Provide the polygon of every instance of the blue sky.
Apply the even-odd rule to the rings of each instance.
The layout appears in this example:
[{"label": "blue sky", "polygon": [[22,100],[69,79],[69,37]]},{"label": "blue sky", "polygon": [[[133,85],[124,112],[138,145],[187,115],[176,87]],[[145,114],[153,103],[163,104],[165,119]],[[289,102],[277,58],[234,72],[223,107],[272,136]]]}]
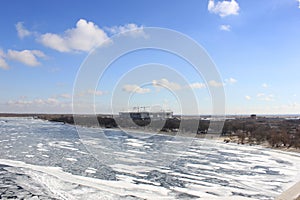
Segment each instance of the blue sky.
[{"label": "blue sky", "polygon": [[[2,0],[0,10],[1,15],[0,22],[0,87],[1,91],[0,102],[0,112],[46,112],[59,113],[72,112],[71,106],[73,86],[78,70],[91,49],[108,38],[125,30],[141,30],[145,27],[161,27],[176,30],[194,39],[206,50],[216,65],[221,75],[226,96],[226,114],[248,114],[252,113],[267,114],[299,114],[300,110],[299,70],[300,66],[300,15],[299,0],[262,0],[258,1],[236,0],[220,0],[160,1],[156,0],[146,1],[132,0],[126,1],[54,1],[42,1],[32,0],[28,1]],[[186,77],[193,89],[201,106],[200,114],[210,113],[211,105],[209,93],[201,77],[195,76],[189,65],[179,59],[165,53],[146,51],[131,55],[116,62],[103,78],[94,94],[97,98],[99,108],[98,112],[108,112],[109,103],[113,95],[112,91],[118,78],[132,67],[145,63],[154,62],[168,64]],[[130,83],[123,82],[120,92],[131,93],[133,99],[130,105],[152,105],[161,104],[178,112],[178,103],[168,90],[162,89],[158,90],[153,83],[144,87]],[[186,87],[164,77],[160,77],[154,81],[171,85],[178,90]],[[118,107],[119,110],[126,109],[124,105]],[[194,115],[192,107],[187,111]]]}]

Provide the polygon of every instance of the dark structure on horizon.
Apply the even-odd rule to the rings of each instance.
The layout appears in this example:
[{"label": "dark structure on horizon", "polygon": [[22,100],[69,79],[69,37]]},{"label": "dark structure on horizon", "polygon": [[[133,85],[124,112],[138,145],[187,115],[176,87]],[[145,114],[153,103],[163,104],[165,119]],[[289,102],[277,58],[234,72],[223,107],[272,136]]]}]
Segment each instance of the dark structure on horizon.
[{"label": "dark structure on horizon", "polygon": [[127,111],[129,112],[119,112],[119,117],[122,118],[140,119],[150,119],[154,120],[169,119],[173,117],[173,112],[169,111],[151,112],[146,111],[136,112],[132,111],[134,112]]},{"label": "dark structure on horizon", "polygon": [[148,119],[155,120],[160,120],[169,119],[173,118],[173,112],[171,111],[159,110],[161,111],[146,111],[147,106],[146,108],[145,106],[143,107],[133,107],[134,111],[131,111],[119,112],[119,117],[122,118],[128,119],[130,118],[134,120],[150,120]]}]

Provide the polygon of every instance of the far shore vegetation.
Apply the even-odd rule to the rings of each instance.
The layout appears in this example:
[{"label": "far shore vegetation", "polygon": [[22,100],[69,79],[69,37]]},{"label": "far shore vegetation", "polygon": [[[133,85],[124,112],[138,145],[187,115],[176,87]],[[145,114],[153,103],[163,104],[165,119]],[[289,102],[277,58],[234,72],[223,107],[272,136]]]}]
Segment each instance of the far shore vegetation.
[{"label": "far shore vegetation", "polygon": [[[252,116],[247,117],[235,117],[230,119],[226,119],[222,132],[218,134],[223,138],[224,142],[235,142],[240,144],[259,145],[265,145],[273,148],[284,149],[292,149],[298,151],[300,150],[300,119],[295,118],[273,117],[260,117]],[[207,135],[210,121],[199,117],[192,117],[184,119],[185,127],[184,125],[184,130],[180,130],[181,117],[174,117],[166,120],[162,126],[161,121],[151,121],[151,119],[143,120],[145,119],[125,119],[110,115],[98,115],[96,119],[91,119],[95,117],[88,115],[79,115],[75,117],[71,114],[0,114],[0,117],[32,117],[55,122],[59,122],[71,124],[74,124],[91,127],[95,127],[100,126],[104,128],[123,128],[136,130],[140,129],[144,131],[152,131],[175,136],[178,131],[189,134],[194,130],[189,130],[189,127],[193,127],[194,124],[199,122],[198,129],[196,135],[198,138]]]}]

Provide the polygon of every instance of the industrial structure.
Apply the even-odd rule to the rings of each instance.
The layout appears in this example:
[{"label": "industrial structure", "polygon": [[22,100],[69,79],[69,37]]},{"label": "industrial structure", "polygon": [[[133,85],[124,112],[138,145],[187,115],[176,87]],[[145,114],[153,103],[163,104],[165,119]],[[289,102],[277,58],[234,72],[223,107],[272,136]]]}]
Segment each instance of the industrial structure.
[{"label": "industrial structure", "polygon": [[173,112],[171,111],[159,110],[161,111],[146,111],[146,108],[148,107],[133,107],[133,111],[131,111],[119,112],[119,117],[122,118],[140,119],[145,120],[145,119],[158,120],[165,119],[169,119],[173,117]]}]

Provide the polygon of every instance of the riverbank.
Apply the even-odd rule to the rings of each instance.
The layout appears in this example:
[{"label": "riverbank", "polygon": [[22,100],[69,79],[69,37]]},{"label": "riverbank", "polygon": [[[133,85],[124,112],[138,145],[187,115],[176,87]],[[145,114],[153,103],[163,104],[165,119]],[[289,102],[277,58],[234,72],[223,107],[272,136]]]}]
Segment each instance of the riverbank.
[{"label": "riverbank", "polygon": [[[125,149],[114,148],[105,158],[112,157],[117,160],[118,165],[112,165],[112,170],[107,171],[102,168],[97,171],[99,165],[90,165],[95,162],[88,163],[89,159],[81,159],[84,155],[78,141],[75,127],[58,123],[51,123],[40,120],[26,119],[8,119],[1,124],[3,132],[1,140],[6,142],[6,146],[11,147],[12,152],[2,148],[1,156],[17,156],[16,160],[24,161],[29,163],[49,166],[49,159],[51,166],[59,166],[73,173],[78,173],[78,167],[82,166],[82,172],[91,172],[91,167],[93,168],[92,172],[98,174],[107,174],[121,171],[118,176],[120,180],[113,182],[112,186],[121,186],[116,189],[116,194],[120,194],[120,187],[124,190],[124,186],[131,184],[129,195],[138,195],[133,191],[140,191],[141,182],[139,178],[135,185],[132,181],[137,179],[137,169],[145,169],[144,164],[155,169],[150,172],[146,170],[139,173],[141,180],[152,181],[159,184],[154,187],[172,192],[168,188],[174,189],[178,192],[173,196],[180,198],[177,194],[183,190],[190,195],[195,195],[207,199],[218,197],[225,199],[230,196],[239,197],[243,196],[252,199],[266,199],[266,195],[274,197],[297,181],[300,157],[292,154],[259,147],[251,147],[247,145],[226,144],[209,139],[220,139],[220,137],[211,137],[207,134],[199,135],[209,140],[196,140],[193,146],[187,150],[185,155],[166,171],[158,171],[157,164],[152,161],[159,159],[161,154],[151,154],[144,146],[150,146],[159,152],[170,149],[165,147],[164,137],[133,137],[129,134],[125,134],[120,137],[116,133],[117,144],[126,145]],[[144,194],[139,194],[142,198],[147,199],[144,195],[149,193],[149,188],[155,185],[147,185]],[[127,174],[131,171],[134,175],[125,177],[126,182],[121,182],[124,178],[124,169]],[[171,153],[175,156],[181,155],[181,148]],[[290,184],[279,191],[278,187],[290,181]],[[176,147],[181,147],[184,143],[170,143]],[[16,132],[12,127],[13,123],[21,130]],[[104,148],[106,144],[99,140],[100,146]],[[182,179],[183,176],[192,178],[191,180]],[[65,187],[68,194],[70,193],[69,187]],[[6,160],[3,164],[12,165]],[[124,149],[129,151],[124,155]],[[30,160],[25,156],[30,154]],[[61,177],[67,177],[64,172]],[[177,175],[172,178],[167,175]],[[26,164],[19,165],[24,168]],[[50,186],[58,185],[56,182]],[[165,134],[177,134],[171,132]],[[194,185],[200,181],[200,185]],[[248,185],[247,189],[241,189]],[[171,193],[166,194],[169,198]],[[5,117],[0,119],[5,121]],[[115,130],[110,128],[106,130]],[[108,188],[111,190],[111,184]],[[21,148],[25,147],[26,151]],[[107,131],[112,133],[115,131]]]},{"label": "riverbank", "polygon": [[[233,117],[225,121],[223,129],[221,133],[209,134],[207,133],[213,131],[208,131],[210,122],[203,117],[184,117],[184,130],[180,126],[182,120],[180,116],[162,121],[157,120],[153,121],[138,119],[133,120],[110,115],[97,115],[96,117],[93,115],[79,115],[65,114],[17,114],[0,114],[0,117],[32,117],[37,119],[41,119],[54,122],[58,122],[70,124],[74,124],[87,127],[92,127],[113,128],[131,131],[139,131],[156,134],[176,135],[186,137],[191,137],[213,139],[221,140],[227,143],[231,142],[233,143],[249,145],[262,145],[262,146],[279,150],[295,152],[300,153],[300,120],[295,118],[277,117],[273,116],[252,118],[253,117]],[[198,128],[196,132],[194,127],[198,122]]]}]

